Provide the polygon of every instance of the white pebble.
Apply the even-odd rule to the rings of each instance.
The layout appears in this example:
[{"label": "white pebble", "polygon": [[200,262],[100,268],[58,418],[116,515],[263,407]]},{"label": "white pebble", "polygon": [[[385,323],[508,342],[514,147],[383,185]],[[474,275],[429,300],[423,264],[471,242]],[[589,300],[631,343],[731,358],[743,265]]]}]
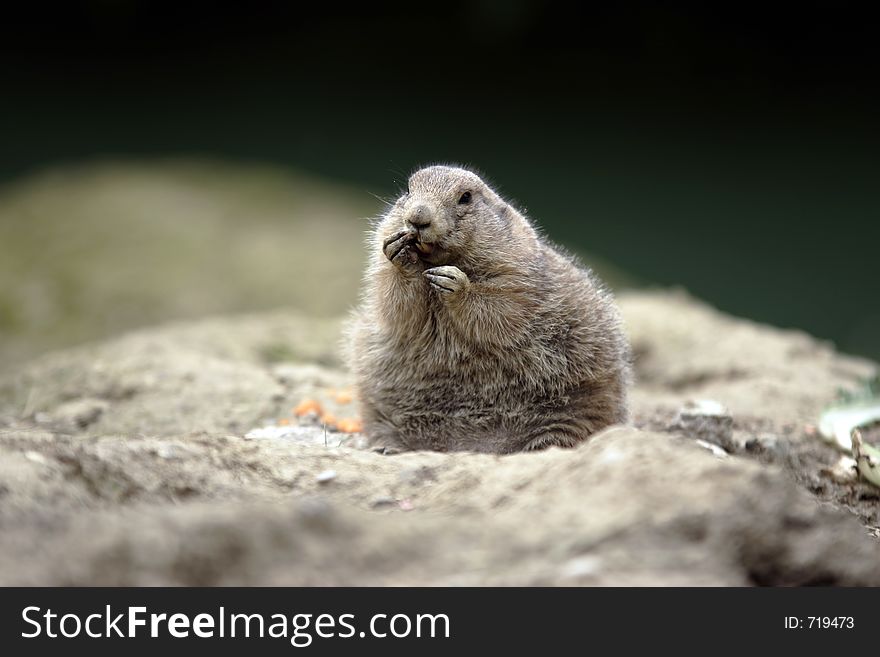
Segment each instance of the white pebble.
[{"label": "white pebble", "polygon": [[331,469],[330,470],[326,470],[320,473],[316,477],[316,481],[319,483],[325,483],[331,481],[337,477],[337,472]]}]

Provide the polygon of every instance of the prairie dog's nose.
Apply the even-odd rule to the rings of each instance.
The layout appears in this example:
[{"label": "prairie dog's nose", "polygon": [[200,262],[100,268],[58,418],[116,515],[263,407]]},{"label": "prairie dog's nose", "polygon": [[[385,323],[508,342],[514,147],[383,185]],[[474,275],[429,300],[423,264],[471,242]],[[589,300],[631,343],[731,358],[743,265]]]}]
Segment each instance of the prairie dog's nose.
[{"label": "prairie dog's nose", "polygon": [[433,218],[433,213],[431,209],[427,204],[419,203],[412,207],[407,213],[405,219],[406,221],[417,229],[422,229],[430,226]]}]

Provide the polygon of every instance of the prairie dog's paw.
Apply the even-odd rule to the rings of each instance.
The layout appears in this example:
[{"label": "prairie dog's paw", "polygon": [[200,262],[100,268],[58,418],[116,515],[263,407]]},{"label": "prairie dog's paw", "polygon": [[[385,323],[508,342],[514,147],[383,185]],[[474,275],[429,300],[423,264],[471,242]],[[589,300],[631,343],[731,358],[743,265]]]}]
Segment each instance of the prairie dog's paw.
[{"label": "prairie dog's paw", "polygon": [[392,455],[406,452],[407,448],[400,438],[396,431],[380,425],[370,427],[367,433],[367,443],[370,451],[380,454],[387,455]]},{"label": "prairie dog's paw", "polygon": [[443,296],[455,296],[466,290],[470,284],[468,276],[458,268],[454,266],[439,266],[424,271],[423,274],[426,277],[432,288],[439,292]]},{"label": "prairie dog's paw", "polygon": [[392,263],[401,268],[407,270],[418,270],[420,263],[414,243],[414,236],[412,232],[404,230],[394,233],[383,241],[383,253]]},{"label": "prairie dog's paw", "polygon": [[375,444],[371,446],[370,451],[381,455],[390,456],[403,453],[406,451],[404,448],[394,445]]}]

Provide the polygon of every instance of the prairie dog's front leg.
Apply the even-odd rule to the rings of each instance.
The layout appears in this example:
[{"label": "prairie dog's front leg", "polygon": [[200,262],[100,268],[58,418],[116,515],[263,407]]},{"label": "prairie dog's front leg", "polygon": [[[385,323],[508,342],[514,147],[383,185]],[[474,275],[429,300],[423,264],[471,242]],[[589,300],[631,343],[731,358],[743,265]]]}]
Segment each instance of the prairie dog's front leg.
[{"label": "prairie dog's front leg", "polygon": [[433,292],[443,303],[449,319],[463,336],[475,344],[490,342],[505,346],[520,344],[528,331],[536,309],[535,294],[515,276],[499,277],[490,280],[472,281],[465,272],[454,266],[440,266],[425,270],[422,274],[428,281]]},{"label": "prairie dog's front leg", "polygon": [[389,231],[385,234],[378,235],[374,263],[371,267],[365,283],[374,302],[373,311],[375,316],[396,327],[397,333],[414,338],[422,330],[427,304],[427,298],[419,273],[425,270],[425,264],[418,256],[415,244],[415,233],[410,230]]}]

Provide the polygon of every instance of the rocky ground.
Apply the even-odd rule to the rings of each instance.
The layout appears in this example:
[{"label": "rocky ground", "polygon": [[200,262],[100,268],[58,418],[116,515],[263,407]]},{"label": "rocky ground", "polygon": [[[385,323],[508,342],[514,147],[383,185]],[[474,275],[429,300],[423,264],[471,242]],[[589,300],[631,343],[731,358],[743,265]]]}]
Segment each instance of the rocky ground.
[{"label": "rocky ground", "polygon": [[[799,333],[779,330],[728,317],[676,291],[622,293],[620,302],[635,350],[638,381],[633,396],[634,426],[609,429],[576,449],[498,457],[468,454],[415,453],[386,456],[358,448],[358,437],[326,430],[318,424],[288,425],[287,437],[260,437],[251,430],[273,425],[301,400],[350,383],[338,355],[339,321],[281,312],[180,322],[41,356],[0,376],[0,585],[147,584],[674,585],[828,584],[880,585],[880,490],[860,481],[836,451],[817,440],[810,427],[839,388],[852,388],[876,371],[876,364],[835,353],[831,346]],[[729,409],[732,422],[678,414],[690,401],[712,399]]]}]

